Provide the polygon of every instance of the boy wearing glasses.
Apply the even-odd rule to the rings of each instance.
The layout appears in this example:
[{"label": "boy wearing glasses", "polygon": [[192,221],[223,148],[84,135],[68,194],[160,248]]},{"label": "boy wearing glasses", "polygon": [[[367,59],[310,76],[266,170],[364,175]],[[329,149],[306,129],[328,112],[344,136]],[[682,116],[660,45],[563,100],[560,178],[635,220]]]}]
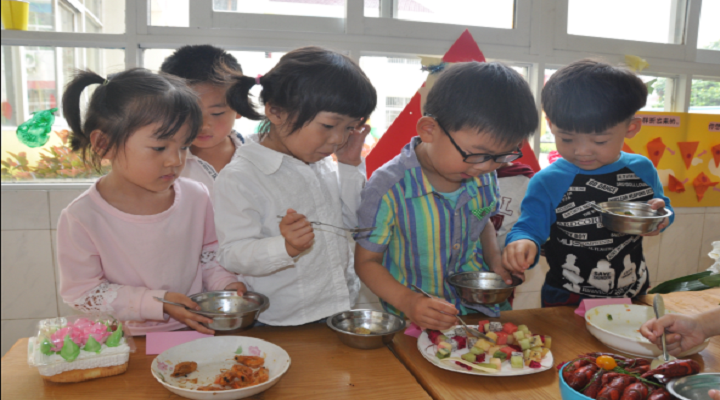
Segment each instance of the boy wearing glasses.
[{"label": "boy wearing glasses", "polygon": [[[539,247],[544,243],[545,255],[550,268],[541,292],[543,307],[578,304],[585,298],[610,297],[633,297],[644,292],[649,285],[648,271],[643,256],[641,236],[614,233],[602,226],[599,215],[589,204],[610,201],[647,202],[654,209],[670,206],[655,168],[645,156],[621,152],[625,138],[633,138],[641,128],[642,121],[634,114],[646,104],[647,92],[645,84],[631,72],[591,60],[580,60],[558,71],[547,81],[542,93],[542,103],[561,158],[535,175],[531,180],[521,207],[521,217],[507,237],[507,245],[503,253],[503,265],[518,275],[538,261]],[[672,221],[667,219],[651,235],[656,235]]]},{"label": "boy wearing glasses", "polygon": [[[530,136],[538,125],[537,111],[529,86],[517,72],[502,64],[470,62],[456,64],[443,71],[428,94],[423,116],[416,125],[418,135],[397,156],[374,173],[362,193],[362,201],[358,214],[360,227],[376,227],[371,232],[357,234],[355,265],[358,276],[380,298],[385,309],[399,315],[403,314],[423,328],[446,329],[456,324],[455,315],[477,311],[462,304],[460,298],[446,280],[453,273],[472,271],[494,271],[510,282],[511,275],[503,269],[494,226],[489,221],[499,208],[499,192],[495,169],[522,156],[519,150],[522,141]],[[410,289],[414,285],[439,298],[431,300]],[[494,316],[504,307],[478,310]]]}]

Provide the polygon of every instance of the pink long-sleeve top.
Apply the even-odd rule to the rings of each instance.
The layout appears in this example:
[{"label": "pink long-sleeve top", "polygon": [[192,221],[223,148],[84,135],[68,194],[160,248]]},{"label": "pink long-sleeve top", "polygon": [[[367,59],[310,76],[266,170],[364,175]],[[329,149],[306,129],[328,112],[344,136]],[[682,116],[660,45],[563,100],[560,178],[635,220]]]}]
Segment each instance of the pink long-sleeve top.
[{"label": "pink long-sleeve top", "polygon": [[180,177],[174,184],[175,196],[173,205],[162,213],[154,215],[131,215],[118,210],[105,201],[97,190],[97,182],[61,212],[57,232],[58,261],[60,277],[59,293],[65,302],[76,309],[89,313],[107,313],[122,321],[126,321],[132,335],[142,335],[148,332],[175,330],[186,326],[163,313],[163,304],[152,298],[156,296],[162,299],[167,291],[190,295],[209,290],[223,290],[228,284],[239,281],[236,275],[227,271],[215,260],[218,247],[212,205],[206,187],[199,183]]}]

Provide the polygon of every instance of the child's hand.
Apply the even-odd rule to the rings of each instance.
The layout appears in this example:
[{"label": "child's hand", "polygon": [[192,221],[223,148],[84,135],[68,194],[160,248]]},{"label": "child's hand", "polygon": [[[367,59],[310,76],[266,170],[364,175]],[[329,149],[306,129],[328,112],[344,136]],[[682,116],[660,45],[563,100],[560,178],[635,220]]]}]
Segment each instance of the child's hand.
[{"label": "child's hand", "polygon": [[[201,321],[208,324],[212,323],[212,319],[193,313],[181,307],[163,303],[163,311],[171,317],[176,320],[201,333],[212,335],[216,332],[200,324]],[[170,292],[166,292],[164,299],[173,302],[183,304],[192,309],[200,310],[200,307],[188,297],[180,293]]]},{"label": "child's hand", "polygon": [[295,257],[311,247],[314,239],[314,235],[312,226],[305,216],[292,209],[288,209],[285,217],[283,217],[279,225],[281,234],[285,239],[285,246],[289,256]]},{"label": "child's hand", "polygon": [[366,124],[361,126],[350,134],[346,143],[335,152],[338,162],[345,164],[356,166],[360,165],[362,161],[361,153],[365,142],[365,138],[371,129],[369,125]]},{"label": "child's hand", "polygon": [[436,298],[429,298],[409,290],[404,302],[405,306],[401,309],[408,317],[413,322],[422,328],[427,329],[444,330],[453,327],[456,323],[456,317],[458,310],[450,303],[442,299]]},{"label": "child's hand", "polygon": [[228,285],[223,289],[227,291],[232,290],[236,290],[238,295],[239,296],[243,296],[247,291],[247,289],[244,283],[240,282],[235,282]]},{"label": "child's hand", "polygon": [[502,263],[499,263],[491,267],[492,271],[500,276],[506,284],[511,285],[513,281],[512,278],[513,275],[519,277],[523,282],[525,279],[524,273],[516,273],[505,268]]},{"label": "child's hand", "polygon": [[[669,225],[669,218],[666,217],[661,223],[655,231],[645,234],[640,236],[655,236],[660,234],[663,229]],[[654,211],[655,210],[665,207],[665,203],[663,199],[655,198],[648,201],[648,203]]]},{"label": "child's hand", "polygon": [[534,261],[537,254],[537,246],[533,241],[526,239],[522,239],[506,245],[502,255],[502,267],[514,275],[519,276],[524,276],[524,271],[530,267]]}]

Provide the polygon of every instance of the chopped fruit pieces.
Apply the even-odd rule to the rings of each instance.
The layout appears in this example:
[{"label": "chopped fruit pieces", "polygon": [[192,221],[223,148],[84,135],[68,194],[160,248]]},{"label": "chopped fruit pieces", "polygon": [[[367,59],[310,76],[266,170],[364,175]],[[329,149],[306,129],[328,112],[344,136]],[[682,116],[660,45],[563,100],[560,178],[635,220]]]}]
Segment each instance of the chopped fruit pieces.
[{"label": "chopped fruit pieces", "polygon": [[519,343],[523,351],[531,348],[530,339],[524,338],[526,339],[522,339],[517,343]]},{"label": "chopped fruit pieces", "polygon": [[519,331],[519,330],[515,332],[514,331],[513,336],[515,339],[517,341],[521,340],[525,338],[525,334],[523,331]]},{"label": "chopped fruit pieces", "polygon": [[528,332],[529,332],[529,330],[527,326],[523,324],[522,324],[517,327],[519,331]]},{"label": "chopped fruit pieces", "polygon": [[496,365],[498,370],[500,370],[501,369],[502,361],[501,359],[492,357],[494,358],[490,358],[489,363],[492,364]]},{"label": "chopped fruit pieces", "polygon": [[512,334],[518,330],[518,327],[515,325],[509,322],[503,325],[503,332],[507,333],[508,334]]},{"label": "chopped fruit pieces", "polygon": [[541,337],[538,335],[534,336],[533,335],[531,342],[531,347],[542,347],[543,345],[543,343]]},{"label": "chopped fruit pieces", "polygon": [[529,365],[528,366],[535,369],[541,368],[541,363],[537,361],[531,361]]},{"label": "chopped fruit pieces", "polygon": [[478,366],[485,368],[497,369],[499,370],[500,368],[498,364],[487,362],[489,363],[479,363]]},{"label": "chopped fruit pieces", "polygon": [[492,332],[499,332],[503,330],[503,326],[502,323],[495,321],[493,321],[489,323],[489,330]]},{"label": "chopped fruit pieces", "polygon": [[511,362],[511,367],[517,369],[522,369],[524,366],[524,361],[522,355],[522,353],[518,352],[513,352],[510,360]]},{"label": "chopped fruit pieces", "polygon": [[552,339],[550,336],[544,336],[544,347],[548,349],[551,349]]},{"label": "chopped fruit pieces", "polygon": [[475,355],[484,354],[484,350],[483,350],[480,348],[474,346],[470,348],[469,352]]},{"label": "chopped fruit pieces", "polygon": [[504,361],[507,359],[507,354],[499,350],[493,354],[493,358],[498,358]]},{"label": "chopped fruit pieces", "polygon": [[446,349],[438,349],[436,353],[436,357],[439,359],[443,359],[449,357],[451,352]]},{"label": "chopped fruit pieces", "polygon": [[476,355],[471,353],[466,353],[462,355],[461,358],[469,362],[476,362]]},{"label": "chopped fruit pieces", "polygon": [[459,350],[463,349],[467,347],[467,338],[464,336],[456,336],[452,338],[457,344],[457,349]]},{"label": "chopped fruit pieces", "polygon": [[508,336],[509,335],[505,332],[497,332],[496,335],[497,335],[496,344],[500,345],[504,345],[507,344]]},{"label": "chopped fruit pieces", "polygon": [[[489,320],[482,320],[484,321],[480,321],[478,324],[479,329],[484,333],[485,333],[489,330],[486,329],[489,327]],[[487,324],[487,328],[486,326]]]},{"label": "chopped fruit pieces", "polygon": [[494,332],[491,331],[486,334],[486,336],[490,338],[497,343],[498,335]]},{"label": "chopped fruit pieces", "polygon": [[511,355],[515,352],[515,350],[507,346],[503,347],[498,351],[505,353],[506,355],[506,359],[510,359]]},{"label": "chopped fruit pieces", "polygon": [[479,347],[480,348],[485,352],[486,352],[494,345],[488,341],[484,339],[478,339],[478,340],[475,345],[475,347]]},{"label": "chopped fruit pieces", "polygon": [[455,361],[455,364],[467,370],[471,371],[472,369],[472,367],[466,365],[458,361]]}]

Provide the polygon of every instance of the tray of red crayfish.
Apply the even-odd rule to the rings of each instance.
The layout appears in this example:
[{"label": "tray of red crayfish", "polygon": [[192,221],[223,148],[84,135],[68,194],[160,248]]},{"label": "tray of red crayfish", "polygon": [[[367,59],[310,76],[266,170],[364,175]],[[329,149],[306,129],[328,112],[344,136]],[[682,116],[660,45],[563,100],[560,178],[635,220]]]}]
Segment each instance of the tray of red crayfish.
[{"label": "tray of red crayfish", "polygon": [[651,360],[640,358],[627,358],[616,354],[595,352],[582,355],[575,359],[567,362],[561,363],[557,366],[560,374],[560,387],[563,400],[595,399],[600,400],[671,400],[676,398],[669,393],[665,386],[670,380],[699,373],[701,368],[697,362],[689,359],[672,361],[664,364],[655,369],[650,368]]}]

